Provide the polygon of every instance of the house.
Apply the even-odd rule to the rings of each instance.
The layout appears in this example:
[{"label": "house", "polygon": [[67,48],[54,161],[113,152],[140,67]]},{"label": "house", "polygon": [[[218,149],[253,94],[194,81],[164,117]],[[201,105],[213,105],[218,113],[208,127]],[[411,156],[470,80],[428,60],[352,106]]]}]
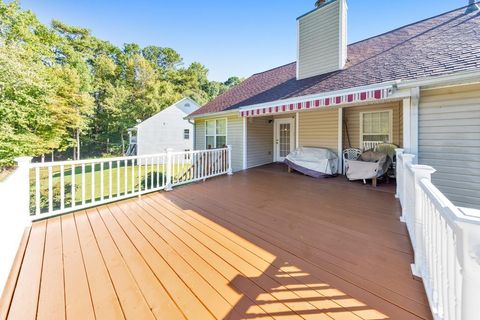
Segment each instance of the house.
[{"label": "house", "polygon": [[216,147],[225,143],[233,146],[233,170],[238,171],[282,160],[298,146],[326,147],[341,155],[343,149],[352,147],[364,149],[379,142],[390,142],[415,155],[415,163],[434,166],[437,171],[433,176],[434,183],[453,201],[460,206],[480,208],[480,7],[472,0],[467,6],[393,30],[377,36],[347,45],[347,4],[345,0],[322,1],[318,8],[298,18],[297,61],[253,75],[240,84],[207,104],[189,116],[195,123],[195,149],[202,149],[209,145]]},{"label": "house", "polygon": [[[478,153],[478,98],[479,12],[474,4],[391,32],[345,48],[346,8],[344,0],[331,1],[299,19],[299,62],[255,75],[194,113],[196,151],[169,152],[140,156],[31,164],[31,157],[17,158],[18,168],[0,184],[0,208],[4,214],[0,228],[0,286],[4,286],[0,302],[0,319],[364,319],[432,319],[477,320],[480,312],[480,210],[457,207],[431,182],[432,166],[412,164],[415,157],[421,163],[434,162],[442,175],[450,167],[454,173],[447,183],[459,175],[474,193],[475,157]],[[381,184],[376,188],[350,182],[342,176],[320,181],[286,171],[285,165],[276,163],[297,146],[325,146],[338,153],[349,146],[365,149],[380,141],[390,141],[409,151],[397,150],[396,183]],[[438,177],[435,183],[454,196]],[[318,62],[312,52],[326,52]],[[315,25],[322,21],[331,21],[323,26]]]},{"label": "house", "polygon": [[138,124],[133,129],[129,130],[130,136],[130,146],[127,153],[129,155],[135,154],[140,155],[146,155],[162,153],[167,149],[171,149],[175,151],[193,150],[193,144],[194,140],[193,135],[193,125],[190,121],[185,119],[187,115],[195,111],[200,107],[195,101],[190,98],[183,98],[167,108]]}]

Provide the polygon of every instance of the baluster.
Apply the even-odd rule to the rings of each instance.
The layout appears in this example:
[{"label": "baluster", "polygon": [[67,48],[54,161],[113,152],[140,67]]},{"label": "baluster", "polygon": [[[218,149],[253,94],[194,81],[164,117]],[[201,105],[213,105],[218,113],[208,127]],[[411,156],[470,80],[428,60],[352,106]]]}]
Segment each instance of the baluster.
[{"label": "baluster", "polygon": [[148,189],[148,158],[145,158],[145,175],[144,177],[145,191],[149,190]]},{"label": "baluster", "polygon": [[125,159],[124,162],[124,195],[127,195],[128,185],[128,159]]},{"label": "baluster", "polygon": [[142,175],[141,171],[142,165],[140,160],[139,158],[137,162],[138,170],[138,192],[140,193],[142,191],[141,184],[141,179]]},{"label": "baluster", "polygon": [[150,189],[153,189],[154,187],[154,176],[155,172],[154,167],[154,159],[152,156],[151,161],[151,165],[150,180],[151,178],[150,185]]},{"label": "baluster", "polygon": [[117,182],[116,187],[117,185],[117,191],[116,189],[117,193],[117,197],[121,196],[120,195],[120,161],[118,160],[116,161],[117,177]]},{"label": "baluster", "polygon": [[75,168],[76,170],[75,164],[72,164],[71,167],[71,196],[72,208],[76,207],[76,173]]},{"label": "baluster", "polygon": [[49,166],[48,169],[48,204],[49,212],[47,213],[52,213],[53,209],[53,183],[52,170],[52,166]]},{"label": "baluster", "polygon": [[40,203],[41,203],[40,199],[41,195],[40,190],[41,186],[40,181],[40,169],[41,168],[37,167],[35,169],[35,214],[37,215],[41,213]]},{"label": "baluster", "polygon": [[94,162],[92,162],[91,165],[91,179],[92,183],[91,190],[91,201],[92,203],[96,202],[95,178],[95,171],[96,167]]},{"label": "baluster", "polygon": [[109,193],[109,199],[113,198],[112,197],[112,191],[113,193],[112,186],[112,161],[109,161],[109,185],[108,189]]},{"label": "baluster", "polygon": [[132,167],[131,172],[132,180],[131,185],[132,189],[132,193],[135,193],[135,184],[134,186],[135,182],[135,159],[132,159],[131,162],[131,169]]},{"label": "baluster", "polygon": [[100,164],[100,201],[103,201],[104,199],[104,164],[103,160]]},{"label": "baluster", "polygon": [[82,163],[81,170],[81,189],[82,205],[85,205],[86,201],[86,192],[85,169],[85,165],[86,164]]},{"label": "baluster", "polygon": [[157,163],[156,164],[156,188],[158,189],[160,186],[160,156],[157,156],[156,159]]},{"label": "baluster", "polygon": [[62,211],[65,207],[65,188],[64,169],[64,165],[60,165],[60,208]]}]

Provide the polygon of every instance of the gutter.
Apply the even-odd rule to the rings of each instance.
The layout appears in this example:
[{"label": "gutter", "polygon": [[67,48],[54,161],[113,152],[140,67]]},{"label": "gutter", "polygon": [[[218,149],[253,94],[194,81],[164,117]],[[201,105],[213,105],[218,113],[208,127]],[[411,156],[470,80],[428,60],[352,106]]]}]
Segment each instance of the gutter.
[{"label": "gutter", "polygon": [[432,88],[446,86],[462,85],[472,83],[480,83],[480,70],[458,72],[454,74],[411,80],[397,80],[374,84],[366,86],[349,88],[336,91],[325,92],[317,94],[302,96],[279,100],[271,101],[259,104],[243,106],[232,110],[208,113],[186,117],[185,119],[205,118],[214,116],[237,115],[243,111],[255,110],[255,109],[277,105],[296,103],[311,100],[319,99],[327,97],[368,90],[380,89],[390,87],[393,89],[394,93],[390,98],[405,98],[410,96],[410,92],[406,93],[407,89],[419,87],[426,88]]}]

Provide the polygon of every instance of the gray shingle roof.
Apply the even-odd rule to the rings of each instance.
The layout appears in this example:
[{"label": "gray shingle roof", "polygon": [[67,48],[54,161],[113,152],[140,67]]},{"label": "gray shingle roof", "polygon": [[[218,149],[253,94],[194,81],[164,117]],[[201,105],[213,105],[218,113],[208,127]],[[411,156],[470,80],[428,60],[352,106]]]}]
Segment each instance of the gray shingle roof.
[{"label": "gray shingle roof", "polygon": [[207,104],[191,115],[196,115],[236,109],[240,107],[284,99],[363,86],[397,80],[410,80],[450,74],[461,71],[480,70],[480,11],[466,14],[466,7],[402,27],[381,35],[348,45],[348,61],[345,69],[327,74],[296,81],[296,62],[292,63],[251,76],[243,82]]}]

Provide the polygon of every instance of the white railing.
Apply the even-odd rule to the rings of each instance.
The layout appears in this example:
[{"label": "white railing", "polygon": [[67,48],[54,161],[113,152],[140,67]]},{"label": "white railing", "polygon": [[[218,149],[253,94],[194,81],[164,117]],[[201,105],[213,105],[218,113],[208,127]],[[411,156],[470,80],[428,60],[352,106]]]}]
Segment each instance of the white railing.
[{"label": "white railing", "polygon": [[414,252],[414,263],[411,271],[417,276],[422,278],[434,319],[474,320],[479,319],[480,309],[480,216],[468,215],[458,208],[441,193],[431,182],[431,176],[435,171],[432,167],[412,164],[414,155],[404,154],[402,149],[397,149],[397,195],[402,206],[402,220],[406,223]]},{"label": "white railing", "polygon": [[231,147],[198,151],[175,152],[169,151],[161,154],[138,156],[44,163],[27,163],[30,173],[30,214],[32,221],[103,204],[160,190],[171,190],[172,187],[205,179],[224,174],[231,174]]},{"label": "white railing", "polygon": [[365,151],[370,150],[374,150],[378,145],[386,143],[383,141],[363,141],[363,150]]}]

